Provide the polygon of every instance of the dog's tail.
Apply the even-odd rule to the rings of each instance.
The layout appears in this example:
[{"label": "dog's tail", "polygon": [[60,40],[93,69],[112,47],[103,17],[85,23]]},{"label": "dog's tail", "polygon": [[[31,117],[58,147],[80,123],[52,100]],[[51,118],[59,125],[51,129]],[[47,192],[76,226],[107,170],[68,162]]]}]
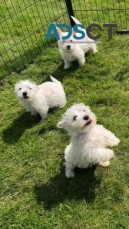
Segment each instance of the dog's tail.
[{"label": "dog's tail", "polygon": [[75,17],[71,16],[71,17],[75,23],[76,24],[83,24],[79,22]]},{"label": "dog's tail", "polygon": [[62,83],[50,75],[50,77],[51,81],[57,84],[61,84]]}]

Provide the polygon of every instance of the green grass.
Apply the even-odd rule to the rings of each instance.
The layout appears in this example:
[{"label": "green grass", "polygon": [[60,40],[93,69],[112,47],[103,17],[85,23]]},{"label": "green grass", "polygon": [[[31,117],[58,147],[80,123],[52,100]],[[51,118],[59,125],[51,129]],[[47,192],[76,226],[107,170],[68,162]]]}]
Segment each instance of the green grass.
[{"label": "green grass", "polygon": [[67,17],[63,17],[66,11],[66,6],[63,0],[57,1],[59,0],[40,1],[42,0],[23,0],[25,1],[19,0],[8,0],[4,1],[2,0],[0,7],[0,23],[1,21],[0,32],[1,41],[0,50],[0,54],[2,54],[2,58],[0,55],[0,66],[2,66],[2,69],[0,69],[0,80],[5,75],[7,75],[12,72],[19,72],[21,71],[34,61],[35,57],[41,53],[45,48],[45,35],[49,24],[54,20],[60,17],[59,21],[62,20],[67,20],[64,22],[68,22]]},{"label": "green grass", "polygon": [[[15,73],[7,77],[2,81],[0,101],[1,107],[1,127],[2,137],[0,141],[1,146],[1,153],[0,157],[1,170],[0,174],[1,182],[1,193],[0,208],[1,220],[0,222],[1,228],[88,228],[121,228],[128,228],[129,206],[129,135],[129,78],[128,49],[129,43],[128,36],[120,37],[116,35],[110,43],[103,40],[103,44],[99,45],[99,52],[95,55],[90,55],[86,57],[86,65],[79,69],[77,64],[73,62],[73,67],[69,70],[64,71],[62,62],[56,44],[51,45],[44,54],[38,57],[33,64],[20,74]],[[69,142],[69,138],[66,132],[57,129],[56,125],[64,111],[75,102],[88,104],[98,117],[98,123],[102,124],[107,128],[115,133],[121,140],[120,146],[114,149],[116,156],[112,162],[110,167],[106,169],[99,167],[83,170],[77,170],[74,179],[66,179],[64,173],[63,160],[63,153],[66,146]],[[39,122],[38,118],[30,117],[19,104],[17,99],[14,94],[14,84],[21,79],[30,79],[35,81],[41,83],[49,79],[50,74],[62,81],[67,95],[68,103],[65,108],[49,113],[45,122]]]},{"label": "green grass", "polygon": [[[0,190],[0,228],[5,229],[18,229],[25,228],[30,229],[34,228],[43,229],[78,229],[82,228],[91,229],[128,229],[129,207],[129,120],[129,47],[129,41],[128,36],[115,36],[108,42],[105,34],[102,39],[103,43],[98,46],[99,52],[94,55],[87,56],[85,66],[79,68],[77,63],[73,63],[72,68],[64,71],[62,60],[58,51],[56,43],[49,43],[40,53],[42,54],[37,57],[29,53],[28,48],[26,47],[29,57],[35,58],[34,63],[27,65],[25,70],[20,73],[15,72],[19,69],[18,61],[14,60],[15,71],[12,73],[12,64],[8,65],[11,73],[7,72],[7,76],[1,80],[0,85],[1,89],[0,102],[0,130],[1,134],[0,143],[0,179],[1,183]],[[65,131],[59,130],[56,126],[64,111],[74,103],[79,103],[83,102],[91,107],[97,116],[98,122],[102,124],[107,128],[112,131],[120,138],[121,142],[118,147],[114,148],[116,157],[113,160],[110,167],[105,169],[98,167],[82,170],[77,168],[74,179],[69,179],[65,178],[64,168],[63,164],[64,160],[64,150],[69,141],[69,137]],[[59,79],[63,83],[67,96],[68,103],[66,107],[49,113],[47,118],[44,122],[40,122],[39,118],[31,117],[20,105],[14,93],[14,84],[21,79],[29,79],[34,81],[39,84],[48,80],[50,74]],[[22,28],[16,26],[22,39],[22,30],[25,26],[22,21]],[[7,9],[2,2],[0,6],[7,17]],[[81,16],[77,11],[79,19],[83,15],[83,20],[87,23],[84,12]],[[23,59],[27,64],[22,47],[19,47],[19,52],[23,51]],[[17,35],[15,35],[13,25],[10,24],[15,39],[17,39]],[[35,48],[32,47],[32,52],[35,52],[36,46],[36,40],[34,39]],[[10,40],[11,42],[11,35],[7,28],[6,29]],[[35,23],[31,13],[30,13],[32,23]],[[6,40],[3,34],[3,40],[6,45]],[[124,1],[121,1],[121,6],[124,6]],[[32,40],[29,40],[29,45],[32,45]],[[84,8],[83,3],[79,8]],[[89,21],[92,17],[89,13]],[[9,6],[13,14],[13,9]],[[98,17],[95,12],[94,17]],[[123,14],[121,19],[124,21]],[[15,54],[18,56],[17,49]],[[0,49],[2,51],[2,43]]]}]

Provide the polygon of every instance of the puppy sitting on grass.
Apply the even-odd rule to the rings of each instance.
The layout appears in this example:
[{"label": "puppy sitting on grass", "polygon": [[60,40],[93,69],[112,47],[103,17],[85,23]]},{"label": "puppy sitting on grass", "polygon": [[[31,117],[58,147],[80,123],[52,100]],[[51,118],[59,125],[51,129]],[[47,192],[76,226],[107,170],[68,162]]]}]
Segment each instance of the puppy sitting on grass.
[{"label": "puppy sitting on grass", "polygon": [[65,152],[65,164],[66,168],[65,175],[69,178],[74,176],[74,168],[76,167],[83,168],[87,168],[87,167],[92,165],[99,164],[104,167],[106,167],[110,165],[110,160],[114,157],[114,153],[113,150],[107,148],[109,145],[109,147],[116,146],[118,145],[120,141],[113,133],[106,129],[101,125],[96,124],[96,117],[94,113],[92,113],[89,107],[84,105],[85,104],[75,104],[67,110],[62,119],[57,125],[58,128],[62,128],[66,129],[71,138],[71,140],[70,144],[66,147]]},{"label": "puppy sitting on grass", "polygon": [[15,87],[15,92],[17,96],[19,99],[21,105],[23,105],[26,110],[26,111],[31,112],[31,115],[34,115],[39,114],[43,120],[44,119],[45,119],[47,115],[49,108],[53,108],[57,107],[62,108],[66,105],[66,96],[62,85],[60,81],[56,80],[54,77],[50,76],[52,82],[46,82],[40,85],[36,85],[36,84],[28,80],[21,81],[16,84]]}]

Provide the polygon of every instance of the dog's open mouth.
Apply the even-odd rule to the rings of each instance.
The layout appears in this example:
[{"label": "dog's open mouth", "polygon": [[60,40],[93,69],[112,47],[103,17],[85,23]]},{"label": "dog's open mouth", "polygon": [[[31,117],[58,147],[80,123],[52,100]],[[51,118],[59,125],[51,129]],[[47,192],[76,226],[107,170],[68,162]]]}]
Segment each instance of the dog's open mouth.
[{"label": "dog's open mouth", "polygon": [[90,123],[91,125],[92,119],[89,119],[86,123],[85,126],[88,126]]},{"label": "dog's open mouth", "polygon": [[24,99],[28,99],[30,97],[26,96],[23,96]]}]

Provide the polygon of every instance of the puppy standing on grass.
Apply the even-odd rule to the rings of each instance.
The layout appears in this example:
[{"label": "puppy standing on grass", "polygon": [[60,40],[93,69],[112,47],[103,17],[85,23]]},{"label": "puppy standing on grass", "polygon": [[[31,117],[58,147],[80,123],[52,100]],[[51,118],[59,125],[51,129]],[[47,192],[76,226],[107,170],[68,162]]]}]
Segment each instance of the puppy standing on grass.
[{"label": "puppy standing on grass", "polygon": [[119,144],[120,140],[111,132],[106,129],[101,125],[96,124],[96,117],[94,113],[92,113],[89,107],[84,105],[85,104],[76,104],[69,108],[63,116],[63,119],[57,125],[58,128],[62,128],[66,129],[68,133],[71,137],[71,141],[69,145],[66,147],[65,152],[65,163],[66,169],[65,173],[67,178],[73,177],[74,175],[74,168],[76,167],[83,168],[87,168],[87,167],[95,164],[99,164],[103,166],[104,167],[106,167],[110,165],[110,160],[114,157],[114,153],[113,150],[107,148],[109,145],[109,147],[116,146]]},{"label": "puppy standing on grass", "polygon": [[60,81],[56,80],[54,77],[50,76],[52,82],[46,82],[40,85],[36,85],[36,84],[28,80],[18,82],[15,86],[15,92],[17,96],[19,99],[21,105],[23,105],[26,110],[26,111],[31,112],[31,115],[36,115],[37,113],[42,117],[40,118],[45,119],[47,115],[49,108],[53,108],[57,107],[62,108],[66,105],[66,96],[62,85]]},{"label": "puppy standing on grass", "polygon": [[[85,38],[80,40],[76,40],[73,36],[75,35],[74,31],[72,35],[69,39],[65,40],[63,40],[62,37],[67,35],[67,32],[62,32],[57,26],[57,31],[60,38],[60,40],[58,40],[58,45],[60,53],[64,61],[64,69],[66,69],[70,68],[71,64],[72,61],[77,60],[80,66],[84,65],[85,61],[85,53],[87,53],[90,49],[95,53],[97,52],[97,48],[95,43],[94,40],[90,39],[86,34],[86,30],[85,29],[81,29],[85,32]],[[81,24],[77,19],[72,16],[71,16],[73,20],[76,24]],[[77,33],[78,37],[80,34]],[[77,43],[78,42],[80,43]]]}]

